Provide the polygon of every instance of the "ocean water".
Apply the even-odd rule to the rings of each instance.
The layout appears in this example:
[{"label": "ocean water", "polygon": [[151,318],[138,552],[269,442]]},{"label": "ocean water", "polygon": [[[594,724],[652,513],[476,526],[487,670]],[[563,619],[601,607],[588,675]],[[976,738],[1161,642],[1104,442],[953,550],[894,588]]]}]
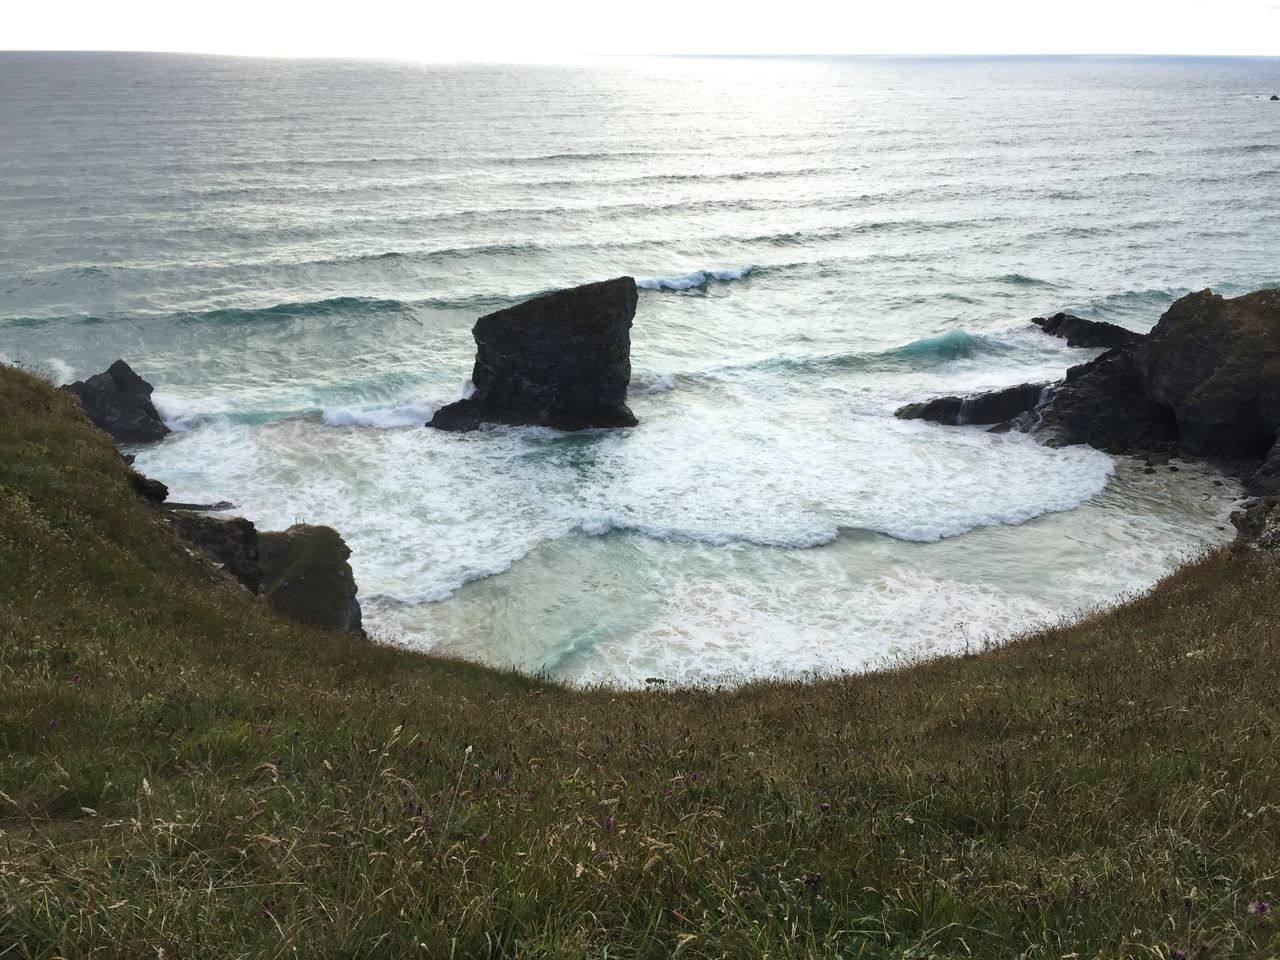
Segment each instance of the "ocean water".
[{"label": "ocean water", "polygon": [[[1202,545],[1220,542],[1237,487],[1199,468],[1154,474],[1091,449],[1050,450],[1027,437],[896,421],[891,411],[907,400],[1054,377],[1094,355],[1038,333],[1027,319],[1062,309],[1146,330],[1177,295],[1208,286],[1230,295],[1280,283],[1280,111],[1278,59],[652,59],[551,66],[467,66],[109,54],[0,54],[0,358],[38,366],[60,380],[92,374],[122,355],[152,382],[175,435],[138,453],[138,465],[184,500],[229,499],[259,524],[332,523],[350,543],[368,626],[380,640],[589,682],[640,683],[648,676],[703,683],[849,669],[978,645],[1145,588]],[[642,289],[633,334],[635,429],[570,435],[512,427],[461,437],[422,428],[433,409],[462,395],[471,366],[475,317],[542,291],[627,273]]]}]

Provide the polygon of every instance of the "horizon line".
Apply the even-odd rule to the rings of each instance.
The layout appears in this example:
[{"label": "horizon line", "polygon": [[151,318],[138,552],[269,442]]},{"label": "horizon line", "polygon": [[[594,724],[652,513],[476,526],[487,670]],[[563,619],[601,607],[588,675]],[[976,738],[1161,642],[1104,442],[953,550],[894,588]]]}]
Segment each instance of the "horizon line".
[{"label": "horizon line", "polygon": [[677,53],[673,52],[619,53],[604,52],[569,54],[546,60],[421,57],[387,54],[353,54],[331,53],[300,54],[280,53],[247,53],[170,49],[81,48],[0,48],[0,55],[25,54],[100,54],[211,57],[272,60],[342,60],[351,61],[510,65],[567,62],[584,59],[878,59],[1226,59],[1277,60],[1280,54],[1227,53],[1047,52],[951,52],[894,52],[890,53],[848,52],[773,52]]}]

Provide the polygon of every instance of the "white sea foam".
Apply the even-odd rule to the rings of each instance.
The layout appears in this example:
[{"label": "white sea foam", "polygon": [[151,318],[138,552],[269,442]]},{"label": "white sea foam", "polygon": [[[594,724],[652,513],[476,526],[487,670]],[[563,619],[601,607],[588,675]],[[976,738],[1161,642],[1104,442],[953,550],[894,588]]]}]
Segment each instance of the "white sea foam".
[{"label": "white sea foam", "polygon": [[431,417],[437,408],[436,404],[420,403],[411,403],[393,407],[364,410],[360,409],[340,408],[327,409],[322,412],[322,420],[327,426],[342,427],[362,427],[389,428],[413,426],[423,426]]},{"label": "white sea foam", "polygon": [[77,379],[75,368],[70,364],[63,360],[56,357],[50,357],[45,362],[50,371],[53,375],[57,384],[68,384],[73,382]]},{"label": "white sea foam", "polygon": [[181,433],[192,429],[208,417],[224,410],[219,403],[202,403],[169,392],[156,390],[152,395],[152,401],[162,419],[172,432]]},{"label": "white sea foam", "polygon": [[675,389],[676,383],[670,374],[652,371],[634,372],[628,388],[628,394],[639,396],[649,396],[663,394]]}]

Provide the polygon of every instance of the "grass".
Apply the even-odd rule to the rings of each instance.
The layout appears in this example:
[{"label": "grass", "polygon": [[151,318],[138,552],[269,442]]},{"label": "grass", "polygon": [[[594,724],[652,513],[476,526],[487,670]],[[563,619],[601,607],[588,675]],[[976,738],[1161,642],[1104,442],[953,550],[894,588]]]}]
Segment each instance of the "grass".
[{"label": "grass", "polygon": [[189,553],[127,484],[127,466],[66,398],[35,377],[0,367],[0,957],[863,958],[1280,957],[1280,935],[1269,908],[1280,893],[1280,566],[1252,550],[1213,552],[1123,607],[983,653],[814,683],[760,683],[734,690],[578,691],[507,673],[400,652],[290,625]]}]

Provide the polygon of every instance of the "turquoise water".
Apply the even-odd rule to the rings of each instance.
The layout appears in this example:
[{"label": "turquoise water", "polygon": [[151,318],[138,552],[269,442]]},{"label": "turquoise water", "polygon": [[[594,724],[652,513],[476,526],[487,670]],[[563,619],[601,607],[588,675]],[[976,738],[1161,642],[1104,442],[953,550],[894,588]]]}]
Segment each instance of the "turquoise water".
[{"label": "turquoise water", "polygon": [[[183,499],[228,499],[263,525],[330,522],[349,539],[370,629],[382,639],[586,681],[705,680],[847,669],[976,644],[1144,588],[1202,543],[1219,541],[1235,488],[1197,469],[1152,476],[1094,450],[1049,450],[1024,437],[895,421],[892,409],[919,397],[1051,378],[1093,355],[1039,334],[1027,318],[1063,309],[1145,330],[1180,293],[1209,286],[1228,294],[1280,284],[1280,108],[1263,98],[1280,89],[1280,60],[1001,59],[678,59],[519,67],[88,54],[0,54],[0,358],[39,365],[61,380],[88,375],[122,355],[157,385],[160,408],[178,432],[137,461]],[[432,410],[462,394],[472,358],[471,324],[478,315],[541,291],[625,273],[639,278],[631,402],[639,428],[571,436],[524,428],[458,437],[422,429]]]}]

